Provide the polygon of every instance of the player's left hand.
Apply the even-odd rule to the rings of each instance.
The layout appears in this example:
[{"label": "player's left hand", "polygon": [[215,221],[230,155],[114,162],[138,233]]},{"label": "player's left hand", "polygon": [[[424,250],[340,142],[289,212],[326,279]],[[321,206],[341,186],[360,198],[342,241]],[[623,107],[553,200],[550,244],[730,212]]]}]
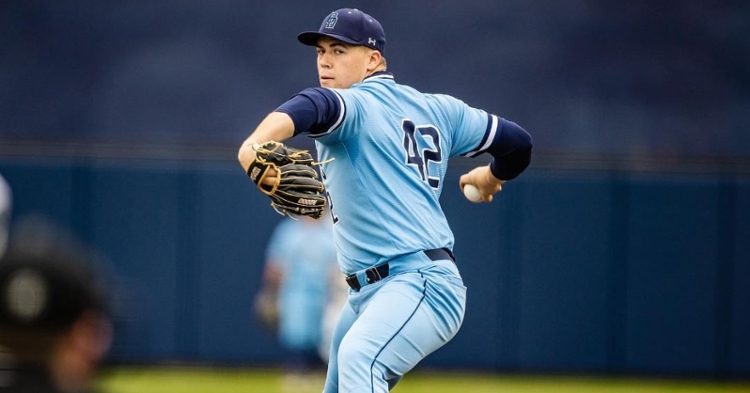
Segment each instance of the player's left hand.
[{"label": "player's left hand", "polygon": [[477,187],[481,195],[483,202],[491,202],[494,194],[500,192],[505,181],[495,178],[490,170],[489,165],[485,165],[473,169],[460,177],[459,186],[462,190],[466,184],[471,184]]}]

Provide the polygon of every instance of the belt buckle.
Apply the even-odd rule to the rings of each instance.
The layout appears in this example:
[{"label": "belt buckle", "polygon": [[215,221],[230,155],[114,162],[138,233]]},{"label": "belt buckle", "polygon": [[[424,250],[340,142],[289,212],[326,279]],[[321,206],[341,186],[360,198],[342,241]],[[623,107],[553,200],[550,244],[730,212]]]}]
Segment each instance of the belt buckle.
[{"label": "belt buckle", "polygon": [[382,277],[380,273],[377,269],[376,267],[371,267],[365,271],[366,279],[367,283],[370,284],[380,281]]},{"label": "belt buckle", "polygon": [[358,291],[361,287],[361,286],[357,277],[355,273],[346,277],[346,281],[349,286],[353,289]]}]

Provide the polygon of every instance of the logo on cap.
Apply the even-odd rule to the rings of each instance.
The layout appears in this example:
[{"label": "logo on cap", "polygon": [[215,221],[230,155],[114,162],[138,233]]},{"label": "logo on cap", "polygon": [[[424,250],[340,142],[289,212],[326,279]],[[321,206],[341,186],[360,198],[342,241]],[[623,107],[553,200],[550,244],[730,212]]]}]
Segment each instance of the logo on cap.
[{"label": "logo on cap", "polygon": [[338,12],[332,12],[327,19],[324,25],[325,29],[333,29],[335,26],[338,20]]},{"label": "logo on cap", "polygon": [[375,46],[377,42],[376,41],[376,40],[372,38],[368,38],[368,42],[370,45]]}]

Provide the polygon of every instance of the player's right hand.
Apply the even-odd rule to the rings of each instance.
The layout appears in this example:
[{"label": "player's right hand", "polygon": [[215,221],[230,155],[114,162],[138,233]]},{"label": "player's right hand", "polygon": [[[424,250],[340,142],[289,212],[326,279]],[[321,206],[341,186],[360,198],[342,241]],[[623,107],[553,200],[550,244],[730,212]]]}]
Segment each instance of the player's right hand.
[{"label": "player's right hand", "polygon": [[489,165],[476,167],[460,177],[459,184],[461,190],[467,184],[471,184],[477,187],[482,197],[482,201],[487,202],[491,202],[494,194],[500,192],[505,181],[495,178],[490,170]]}]

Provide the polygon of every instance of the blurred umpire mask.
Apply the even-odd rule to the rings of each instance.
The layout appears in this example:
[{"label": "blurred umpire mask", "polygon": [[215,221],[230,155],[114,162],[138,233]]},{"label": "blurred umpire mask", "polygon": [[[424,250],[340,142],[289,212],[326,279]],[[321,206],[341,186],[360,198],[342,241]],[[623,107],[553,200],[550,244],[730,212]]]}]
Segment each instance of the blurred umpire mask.
[{"label": "blurred umpire mask", "polygon": [[18,231],[11,232],[9,247],[0,261],[0,344],[10,350],[23,363],[42,363],[51,351],[50,341],[69,330],[81,317],[92,313],[108,319],[111,315],[109,300],[105,295],[105,288],[94,265],[97,261],[89,250],[64,237],[65,233],[45,222],[37,221],[21,225]]}]

